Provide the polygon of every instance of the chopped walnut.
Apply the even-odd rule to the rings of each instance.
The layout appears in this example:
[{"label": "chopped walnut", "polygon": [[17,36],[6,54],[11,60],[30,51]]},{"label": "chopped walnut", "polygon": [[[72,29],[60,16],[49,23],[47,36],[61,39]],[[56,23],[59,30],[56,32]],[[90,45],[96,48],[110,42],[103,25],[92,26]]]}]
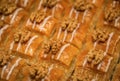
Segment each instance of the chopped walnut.
[{"label": "chopped walnut", "polygon": [[15,11],[17,7],[16,4],[12,3],[7,3],[0,6],[0,13],[6,15],[8,15]]},{"label": "chopped walnut", "polygon": [[101,50],[100,50],[93,49],[89,51],[87,57],[87,61],[92,64],[92,66],[99,64],[103,59],[104,55],[104,52]]},{"label": "chopped walnut", "polygon": [[95,29],[92,36],[93,40],[93,41],[104,42],[108,39],[109,35],[109,32],[108,32],[104,30],[99,29]]},{"label": "chopped walnut", "polygon": [[38,81],[42,79],[47,75],[48,71],[48,65],[44,63],[40,65],[37,64],[33,65],[34,64],[30,65],[29,70],[30,76],[33,81]]},{"label": "chopped walnut", "polygon": [[109,22],[116,21],[114,20],[120,16],[120,11],[119,7],[110,7],[109,9],[105,10],[105,16],[104,17],[107,22]]},{"label": "chopped walnut", "polygon": [[87,9],[92,9],[93,7],[93,5],[89,3],[85,0],[77,0],[74,5],[74,8],[78,11],[85,11]]},{"label": "chopped walnut", "polygon": [[10,55],[4,52],[0,52],[0,67],[2,67],[7,64],[10,59],[11,59]]},{"label": "chopped walnut", "polygon": [[82,72],[81,72],[80,68],[77,68],[73,74],[72,79],[72,81],[92,81],[92,80],[94,76],[93,72],[89,70],[87,70],[87,69]]},{"label": "chopped walnut", "polygon": [[43,21],[46,16],[46,13],[42,11],[38,12],[40,11],[35,11],[37,12],[33,12],[30,17],[30,19],[32,22],[36,21],[36,23],[39,23]]},{"label": "chopped walnut", "polygon": [[51,48],[51,44],[50,43],[46,43],[45,45],[44,43],[44,50],[45,48],[44,53],[47,54],[50,52]]},{"label": "chopped walnut", "polygon": [[59,51],[62,46],[62,42],[60,41],[52,41],[54,40],[50,41],[50,43],[45,44],[44,47],[45,51],[44,49],[44,53],[49,54],[49,53],[54,54],[55,54]]},{"label": "chopped walnut", "polygon": [[25,43],[29,40],[31,36],[31,32],[27,30],[21,30],[17,32],[14,34],[14,40],[16,43],[21,42],[21,43]]},{"label": "chopped walnut", "polygon": [[77,26],[77,21],[74,19],[69,18],[65,18],[62,23],[61,26],[63,31],[65,31],[67,28],[68,33],[69,31],[70,33],[74,31],[74,30]]},{"label": "chopped walnut", "polygon": [[0,29],[3,28],[4,24],[4,22],[2,21],[0,21]]},{"label": "chopped walnut", "polygon": [[42,2],[43,7],[51,8],[55,6],[56,5],[58,1],[56,0],[43,0],[43,4]]},{"label": "chopped walnut", "polygon": [[60,49],[62,46],[62,42],[60,41],[53,41],[52,44],[51,52],[52,54],[56,54]]}]

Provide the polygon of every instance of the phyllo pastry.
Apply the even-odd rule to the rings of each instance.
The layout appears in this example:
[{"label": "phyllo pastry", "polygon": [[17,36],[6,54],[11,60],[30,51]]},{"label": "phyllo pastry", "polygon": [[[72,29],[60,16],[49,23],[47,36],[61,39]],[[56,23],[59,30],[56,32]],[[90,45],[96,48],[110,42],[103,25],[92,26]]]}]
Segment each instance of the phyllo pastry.
[{"label": "phyllo pastry", "polygon": [[61,40],[51,40],[46,43],[45,41],[45,43],[40,51],[39,55],[40,57],[40,59],[53,60],[59,61],[59,62],[68,66],[69,66],[74,58],[77,54],[79,50],[77,49],[79,48],[77,48],[73,45],[69,43],[62,42]]},{"label": "phyllo pastry", "polygon": [[28,29],[36,31],[44,35],[49,36],[52,32],[53,29],[54,31],[54,27],[57,22],[57,21],[53,16],[49,15],[46,15],[48,14],[43,11],[39,10],[32,12],[30,16],[30,19],[29,17],[25,24]]},{"label": "phyllo pastry", "polygon": [[[109,80],[112,74],[114,68],[117,63],[117,62],[119,58],[119,49],[118,47],[120,44],[119,42],[120,40],[119,34],[114,31],[106,30],[105,27],[100,27],[103,29],[101,29],[98,27],[97,27],[92,30],[91,31],[91,35],[90,33],[88,34],[86,39],[86,43],[80,54],[78,55],[76,64],[74,72],[72,75],[71,79],[76,80],[74,81],[81,80],[88,80],[105,81]],[[80,69],[81,67],[81,71],[79,72],[78,73],[78,69]],[[85,72],[85,76],[83,75],[84,73]],[[87,75],[91,75],[92,76],[87,76]],[[102,79],[101,76],[104,76]],[[86,74],[86,72],[87,72],[89,73]]]},{"label": "phyllo pastry", "polygon": [[[17,6],[16,4],[7,2],[6,3],[2,3],[0,6],[0,11],[1,19],[0,20],[2,20],[7,23],[13,25],[17,26],[20,22],[21,20],[22,18],[23,20],[23,17],[25,18],[27,13],[24,9]],[[24,17],[24,16],[25,16],[25,17]]]},{"label": "phyllo pastry", "polygon": [[16,31],[12,32],[12,34],[8,37],[8,41],[6,43],[6,49],[8,49],[22,54],[30,56],[34,56],[34,54],[36,50],[43,40],[43,37],[37,34],[26,29],[16,29]]},{"label": "phyllo pastry", "polygon": [[106,5],[101,14],[99,18],[100,22],[100,24],[107,25],[112,27],[116,29],[120,29],[120,8],[119,10],[120,6],[120,1],[118,0],[110,0]]}]

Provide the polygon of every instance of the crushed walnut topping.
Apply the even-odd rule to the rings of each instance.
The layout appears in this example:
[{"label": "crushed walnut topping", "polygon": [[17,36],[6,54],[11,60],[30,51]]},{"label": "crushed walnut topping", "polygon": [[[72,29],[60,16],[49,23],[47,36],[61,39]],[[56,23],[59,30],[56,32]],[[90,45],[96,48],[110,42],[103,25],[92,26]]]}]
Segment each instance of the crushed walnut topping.
[{"label": "crushed walnut topping", "polygon": [[46,76],[48,72],[48,67],[49,69],[48,64],[44,63],[42,64],[34,64],[33,66],[33,64],[29,66],[29,70],[30,76],[33,81],[37,81],[41,80]]},{"label": "crushed walnut topping", "polygon": [[51,44],[50,43],[46,43],[45,45],[44,43],[44,50],[45,48],[44,53],[47,54],[50,52],[51,48]]},{"label": "crushed walnut topping", "polygon": [[9,54],[5,52],[0,52],[0,67],[2,67],[8,63],[8,62],[11,58]]},{"label": "crushed walnut topping", "polygon": [[44,19],[46,17],[46,13],[42,11],[35,11],[37,12],[33,12],[30,17],[31,22],[37,21],[35,22],[37,23],[41,23]]},{"label": "crushed walnut topping", "polygon": [[111,22],[116,21],[114,20],[120,16],[120,11],[119,7],[115,7],[117,6],[113,7],[113,6],[105,10],[105,14],[104,18],[107,22]]},{"label": "crushed walnut topping", "polygon": [[56,5],[58,1],[56,0],[43,0],[43,4],[42,2],[43,7],[51,8],[55,6]]},{"label": "crushed walnut topping", "polygon": [[21,42],[21,43],[25,43],[29,40],[31,36],[31,32],[27,30],[20,30],[14,34],[14,40],[16,43]]},{"label": "crushed walnut topping", "polygon": [[93,40],[93,41],[102,42],[102,43],[106,41],[109,37],[109,32],[108,32],[105,30],[99,29],[95,29],[92,36]]},{"label": "crushed walnut topping", "polygon": [[62,44],[62,41],[52,41],[54,40],[50,41],[50,43],[45,44],[44,47],[45,51],[44,49],[44,53],[49,54],[49,53],[54,54],[55,54],[59,51],[62,46],[63,42]]},{"label": "crushed walnut topping", "polygon": [[65,31],[67,28],[67,31],[71,33],[72,32],[73,32],[75,28],[76,28],[78,23],[77,22],[75,19],[69,18],[65,18],[62,23],[61,26],[63,31]]},{"label": "crushed walnut topping", "polygon": [[77,0],[74,4],[74,8],[78,11],[84,11],[88,9],[92,9],[94,7],[93,4],[89,3],[85,0]]},{"label": "crushed walnut topping", "polygon": [[12,13],[16,10],[17,7],[16,4],[12,3],[7,3],[0,6],[0,14],[8,15]]},{"label": "crushed walnut topping", "polygon": [[0,29],[3,28],[3,27],[5,23],[2,21],[0,21]]},{"label": "crushed walnut topping", "polygon": [[77,68],[73,74],[71,78],[72,78],[72,81],[92,81],[92,80],[94,76],[93,72],[89,70],[87,70],[87,69],[82,72],[81,72],[80,68]]},{"label": "crushed walnut topping", "polygon": [[52,54],[56,54],[60,49],[62,46],[62,42],[60,41],[53,41],[52,44],[51,52]]},{"label": "crushed walnut topping", "polygon": [[100,50],[93,49],[89,51],[87,57],[87,61],[92,64],[92,66],[99,64],[103,59],[104,55],[104,52],[101,50]]}]

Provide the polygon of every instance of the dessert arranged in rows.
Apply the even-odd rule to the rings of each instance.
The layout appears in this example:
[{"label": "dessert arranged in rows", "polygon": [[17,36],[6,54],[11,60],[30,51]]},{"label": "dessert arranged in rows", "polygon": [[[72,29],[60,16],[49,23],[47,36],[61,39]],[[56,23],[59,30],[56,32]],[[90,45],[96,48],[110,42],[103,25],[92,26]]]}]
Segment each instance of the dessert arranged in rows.
[{"label": "dessert arranged in rows", "polygon": [[[67,68],[64,67],[64,68],[57,64],[49,62],[44,61],[38,62],[32,60],[32,61],[29,59],[24,59],[24,58],[12,55],[7,51],[0,50],[0,76],[2,81],[7,81],[5,80],[11,81],[15,81],[19,80],[24,81],[41,81],[41,80],[45,81],[43,80],[47,81],[52,80],[56,81],[64,79],[64,76],[67,71]],[[56,73],[57,71],[57,75]]]},{"label": "dessert arranged in rows", "polygon": [[[102,7],[102,6],[104,2],[103,0],[100,1],[98,0],[93,1],[89,0],[77,0],[73,2],[72,3],[64,13],[65,14],[62,19],[61,18],[56,28],[56,31],[52,38],[52,39],[65,41],[71,43],[75,45],[79,48],[81,48],[81,44],[82,45],[87,32],[88,32],[88,30],[94,22],[95,20],[96,15],[97,17],[97,12],[99,12]],[[99,1],[99,5],[98,7],[98,3]]]}]

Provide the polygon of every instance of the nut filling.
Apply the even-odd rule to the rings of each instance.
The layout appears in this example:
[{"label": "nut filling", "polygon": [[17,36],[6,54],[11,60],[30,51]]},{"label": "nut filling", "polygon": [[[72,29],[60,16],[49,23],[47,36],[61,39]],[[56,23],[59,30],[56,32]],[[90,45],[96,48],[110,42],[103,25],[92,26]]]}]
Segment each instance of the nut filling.
[{"label": "nut filling", "polygon": [[21,42],[21,43],[25,43],[31,38],[31,34],[30,31],[26,30],[20,30],[14,34],[14,40],[16,43]]},{"label": "nut filling", "polygon": [[74,4],[74,8],[78,11],[84,11],[88,9],[92,9],[94,7],[93,4],[89,3],[85,0],[77,0]]},{"label": "nut filling", "polygon": [[114,19],[117,19],[120,15],[120,11],[119,7],[110,7],[109,9],[105,10],[105,15],[104,19],[108,22],[112,22],[116,20]]},{"label": "nut filling", "polygon": [[95,29],[97,30],[94,30],[93,35],[92,34],[93,41],[102,42],[103,44],[106,40],[107,42],[107,40],[109,37],[109,33],[107,31],[99,29]]},{"label": "nut filling", "polygon": [[43,77],[44,79],[48,72],[48,65],[44,63],[40,65],[37,65],[39,64],[33,65],[33,64],[29,66],[28,70],[29,68],[29,73],[32,80],[33,81],[39,81],[43,79]]},{"label": "nut filling", "polygon": [[78,22],[74,19],[70,18],[65,18],[62,23],[61,26],[63,31],[68,30],[66,31],[72,33],[77,26]]},{"label": "nut filling", "polygon": [[16,10],[17,7],[16,4],[12,3],[5,3],[7,4],[0,5],[0,14],[7,15],[11,14],[12,13]]},{"label": "nut filling", "polygon": [[93,49],[89,51],[87,57],[87,58],[88,63],[91,63],[92,67],[98,64],[102,61],[104,56],[104,52],[101,50],[99,50]]},{"label": "nut filling", "polygon": [[37,23],[41,23],[44,19],[46,17],[46,13],[42,11],[35,11],[37,12],[33,12],[30,17],[31,22],[35,22],[34,21]]},{"label": "nut filling", "polygon": [[56,0],[43,0],[43,4],[42,2],[43,7],[51,8],[55,6],[56,5],[58,1]]},{"label": "nut filling", "polygon": [[45,54],[49,54],[50,53],[55,55],[60,49],[62,46],[62,42],[60,41],[51,41],[51,42],[44,45],[44,50],[45,48],[44,52]]}]

